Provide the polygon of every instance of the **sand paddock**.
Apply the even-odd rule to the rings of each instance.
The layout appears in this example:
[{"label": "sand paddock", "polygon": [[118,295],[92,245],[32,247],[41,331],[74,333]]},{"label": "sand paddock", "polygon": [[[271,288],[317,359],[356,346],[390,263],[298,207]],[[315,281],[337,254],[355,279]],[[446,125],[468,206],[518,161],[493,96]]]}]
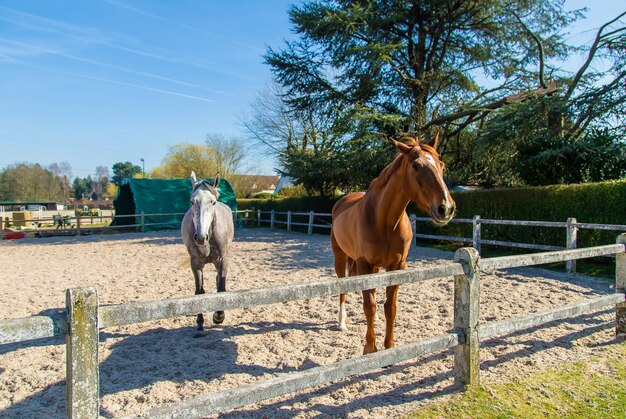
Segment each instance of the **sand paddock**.
[{"label": "sand paddock", "polygon": [[[359,292],[348,295],[348,332],[335,331],[338,303],[336,296],[226,312],[226,321],[218,327],[208,322],[208,336],[195,338],[195,318],[186,317],[101,330],[100,369],[101,416],[111,417],[142,413],[151,408],[293,371],[331,363],[361,354],[365,328]],[[193,295],[193,277],[186,264],[186,252],[177,231],[70,238],[29,239],[0,242],[0,318],[25,317],[65,305],[65,288],[92,285],[97,287],[101,305]],[[445,351],[259,404],[246,406],[223,416],[230,417],[311,417],[315,416],[396,417],[407,413],[434,396],[454,392],[451,351]],[[605,345],[615,342],[612,309],[586,314],[525,333],[510,334],[481,343],[481,378],[485,384],[509,380],[537,370],[590,357]],[[313,280],[334,275],[329,237],[258,229],[241,229],[236,232],[227,289],[233,291]],[[65,347],[63,339],[50,339],[0,346],[0,417],[65,417]],[[563,305],[613,291],[608,282],[531,268],[486,272],[482,275],[481,321],[494,321]],[[396,346],[449,331],[452,323],[452,277],[400,287],[396,325]],[[408,267],[452,261],[452,254],[414,247],[409,257]],[[376,344],[381,348],[384,329],[382,310],[380,305]],[[208,267],[207,292],[214,292],[214,268]],[[385,292],[378,292],[379,304]]]}]

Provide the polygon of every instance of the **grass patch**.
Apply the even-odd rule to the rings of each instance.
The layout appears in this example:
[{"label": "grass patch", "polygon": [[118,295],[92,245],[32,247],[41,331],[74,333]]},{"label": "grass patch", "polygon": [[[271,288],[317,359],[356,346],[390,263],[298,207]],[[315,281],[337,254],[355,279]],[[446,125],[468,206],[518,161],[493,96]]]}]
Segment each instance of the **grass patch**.
[{"label": "grass patch", "polygon": [[625,418],[626,412],[626,341],[611,346],[601,354],[588,361],[562,365],[548,370],[535,373],[526,378],[492,386],[481,387],[454,396],[446,401],[441,401],[425,406],[409,415],[410,418],[558,418]]}]

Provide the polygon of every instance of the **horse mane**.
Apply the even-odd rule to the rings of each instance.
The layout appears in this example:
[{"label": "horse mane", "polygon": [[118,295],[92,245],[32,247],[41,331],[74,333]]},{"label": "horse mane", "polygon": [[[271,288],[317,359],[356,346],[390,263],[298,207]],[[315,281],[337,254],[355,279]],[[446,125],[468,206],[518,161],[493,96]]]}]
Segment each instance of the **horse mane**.
[{"label": "horse mane", "polygon": [[[388,182],[392,175],[399,167],[402,161],[403,154],[399,153],[394,160],[389,164],[380,172],[379,176],[372,180],[367,190],[369,191],[377,186],[384,186]],[[400,141],[408,145],[419,146],[438,160],[439,156],[436,150],[427,144],[422,144],[418,138],[409,137],[405,137]]]},{"label": "horse mane", "polygon": [[384,186],[390,179],[392,174],[397,170],[400,165],[403,156],[400,154],[398,154],[393,161],[389,164],[380,172],[379,176],[375,178],[371,181],[369,186],[366,192],[368,192],[374,188],[379,185]]}]

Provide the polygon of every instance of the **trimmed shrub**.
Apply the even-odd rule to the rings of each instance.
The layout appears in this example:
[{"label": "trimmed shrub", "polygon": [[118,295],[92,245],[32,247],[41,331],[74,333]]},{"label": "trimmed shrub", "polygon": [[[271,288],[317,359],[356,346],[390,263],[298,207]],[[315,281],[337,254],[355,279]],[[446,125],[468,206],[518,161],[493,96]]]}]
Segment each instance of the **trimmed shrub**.
[{"label": "trimmed shrub", "polygon": [[[626,180],[608,182],[486,190],[455,192],[452,195],[457,204],[457,218],[471,218],[475,215],[480,215],[484,219],[551,221],[565,222],[568,218],[573,217],[579,222],[586,223],[617,224],[626,225]],[[482,225],[482,238],[487,239],[558,246],[565,246],[566,232],[563,228],[514,226]],[[330,213],[334,204],[338,198],[302,197],[298,198],[266,199],[238,199],[239,208],[282,211]],[[418,222],[419,233],[466,237],[472,237],[472,224],[451,223],[443,228],[429,223]],[[583,247],[610,244],[615,243],[615,239],[619,232],[581,229],[578,234],[578,246]],[[406,212],[424,216],[412,202]]]},{"label": "trimmed shrub", "polygon": [[[457,204],[457,218],[471,218],[475,215],[480,215],[484,219],[521,220],[534,221],[555,221],[564,222],[571,217],[582,223],[619,224],[626,225],[626,181],[612,181],[610,182],[503,189],[457,192],[452,194]],[[488,239],[559,246],[565,246],[566,233],[564,228],[516,226],[482,225],[482,238]],[[578,247],[584,247],[614,243],[619,231],[607,231],[580,229],[578,235]],[[440,234],[464,237],[471,237],[471,225],[454,223],[442,228],[418,222],[418,232],[428,234]],[[418,213],[412,206],[408,211]]]}]

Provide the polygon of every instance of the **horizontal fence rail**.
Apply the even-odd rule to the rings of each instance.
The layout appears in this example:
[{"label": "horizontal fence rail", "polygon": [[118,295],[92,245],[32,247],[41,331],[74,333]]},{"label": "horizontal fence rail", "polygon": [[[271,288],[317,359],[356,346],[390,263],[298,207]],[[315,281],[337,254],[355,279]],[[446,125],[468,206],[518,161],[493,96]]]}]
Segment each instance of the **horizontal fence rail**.
[{"label": "horizontal fence rail", "polygon": [[68,332],[66,311],[61,310],[57,313],[46,315],[41,315],[14,319],[0,320],[0,344],[14,343],[57,336],[63,336]]},{"label": "horizontal fence rail", "polygon": [[[587,229],[626,232],[626,225],[610,224],[584,223],[580,223],[574,218],[570,218],[565,222],[543,221],[506,220],[486,219],[482,219],[478,214],[471,219],[454,218],[449,222],[454,223],[464,223],[473,225],[472,238],[441,235],[417,233],[417,222],[431,222],[431,218],[411,215],[411,220],[414,227],[414,236],[416,239],[439,240],[466,243],[472,243],[473,247],[477,249],[480,254],[482,244],[503,247],[507,247],[548,251],[554,251],[564,249],[573,249],[577,247],[578,233],[579,229]],[[482,237],[481,225],[500,225],[557,228],[566,228],[565,241],[565,246],[559,246],[530,243],[521,243],[498,240],[487,240]],[[566,265],[567,271],[571,273],[576,272],[576,263],[572,260],[567,260]]]},{"label": "horizontal fence rail", "polygon": [[342,278],[342,280],[332,279],[299,283],[244,291],[207,294],[163,300],[140,302],[108,306],[102,306],[100,310],[100,327],[107,327],[144,322],[179,316],[194,315],[201,312],[222,311],[283,302],[338,295],[342,293],[351,292],[394,285],[412,283],[448,276],[462,274],[464,270],[460,264],[451,264],[442,266],[418,268],[413,270],[396,271]]},{"label": "horizontal fence rail", "polygon": [[[28,236],[42,237],[74,235],[86,235],[98,233],[115,232],[122,230],[137,230],[144,232],[147,227],[169,226],[174,224],[179,224],[185,213],[146,213],[142,212],[138,214],[108,215],[84,215],[64,216],[60,218],[50,217],[34,220],[16,221],[20,223],[26,223],[30,226],[15,231]],[[254,214],[254,210],[233,210],[233,221],[245,223],[251,220],[250,216]],[[179,217],[181,220],[171,220],[163,222],[146,221],[147,217],[151,218],[168,217]],[[115,219],[130,219],[136,219],[135,223],[116,225],[111,225]],[[0,228],[0,240],[14,232],[6,232]],[[40,227],[29,227],[33,225]],[[99,225],[104,223],[108,225]]]},{"label": "horizontal fence rail", "polygon": [[[293,211],[280,212],[272,210],[270,211],[265,211],[257,210],[257,225],[261,225],[262,223],[269,224],[270,228],[274,229],[276,225],[286,225],[287,231],[291,231],[293,226],[300,226],[307,227],[307,233],[312,234],[314,228],[330,229],[332,225],[331,221],[332,215],[331,213],[317,213],[313,211],[305,212],[291,212]],[[291,220],[294,216],[299,217],[308,216],[308,220],[306,223],[302,222],[295,222]],[[319,217],[328,218],[328,222],[320,219]],[[263,215],[269,215],[269,218],[263,218]],[[284,219],[279,219],[276,217],[284,217]],[[315,222],[316,217],[318,222]]]},{"label": "horizontal fence rail", "polygon": [[551,322],[582,314],[588,311],[596,310],[615,305],[625,301],[625,294],[621,293],[616,293],[553,309],[539,312],[524,316],[512,318],[501,321],[487,323],[481,326],[479,333],[480,339],[485,339],[542,325]]},{"label": "horizontal fence rail", "polygon": [[182,417],[200,417],[220,412],[320,385],[372,370],[444,350],[458,345],[461,341],[459,331],[421,340],[412,343],[324,366],[316,367],[297,372],[285,374],[259,382],[202,396],[173,405],[169,405],[151,410],[144,416],[137,417],[161,418]]},{"label": "horizontal fence rail", "polygon": [[[67,290],[67,309],[28,318],[0,320],[0,343],[11,343],[65,334],[68,358],[67,366],[68,417],[99,417],[98,329],[208,311],[217,311],[314,298],[392,285],[414,283],[436,278],[454,276],[454,328],[452,332],[406,344],[398,347],[328,365],[285,374],[244,386],[190,399],[174,405],[167,405],[147,412],[149,417],[191,417],[204,416],[293,392],[449,348],[454,348],[455,383],[472,386],[478,384],[479,364],[478,354],[480,340],[533,327],[605,307],[616,306],[616,334],[626,334],[626,234],[621,234],[614,245],[505,257],[481,259],[474,248],[465,248],[457,250],[454,263],[338,279],[330,279],[236,292],[227,292],[172,299],[112,305],[99,305],[96,288],[84,288]],[[481,270],[508,268],[579,259],[609,254],[616,254],[616,274],[615,293],[544,311],[501,321],[479,324],[479,288]]]}]

